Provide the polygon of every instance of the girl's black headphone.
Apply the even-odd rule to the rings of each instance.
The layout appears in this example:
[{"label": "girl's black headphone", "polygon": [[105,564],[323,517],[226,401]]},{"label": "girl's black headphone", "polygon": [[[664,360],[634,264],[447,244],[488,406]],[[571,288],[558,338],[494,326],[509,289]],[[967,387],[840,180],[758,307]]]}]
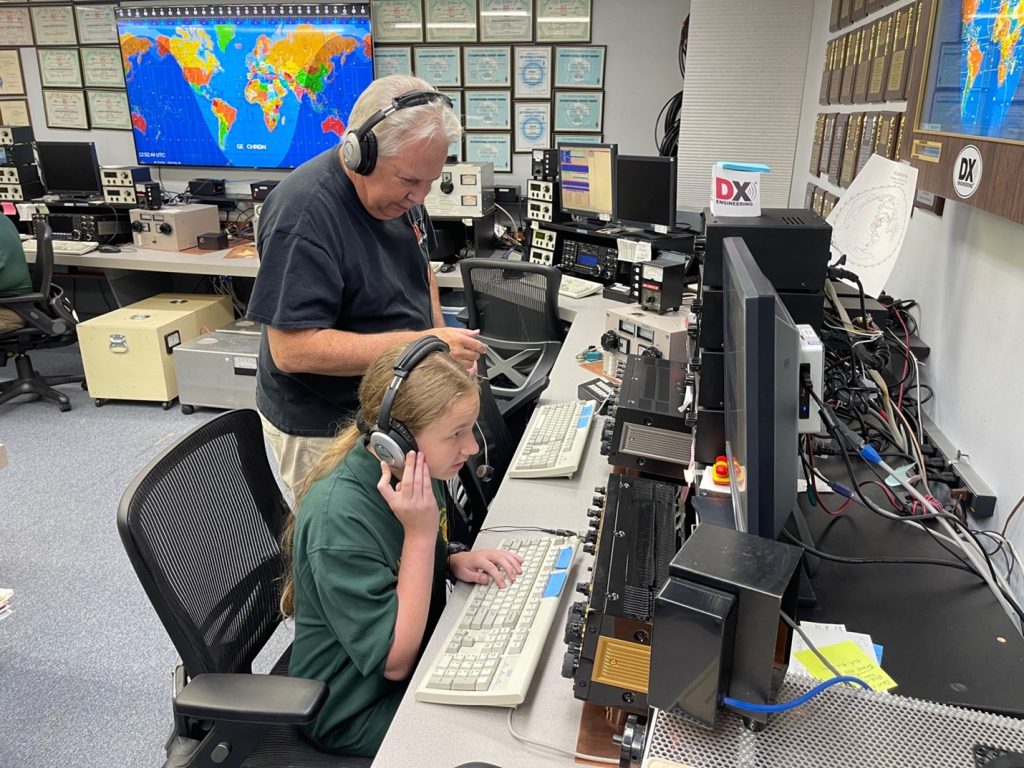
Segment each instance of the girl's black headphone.
[{"label": "girl's black headphone", "polygon": [[453,103],[449,97],[439,92],[420,90],[397,96],[389,105],[374,113],[359,127],[348,131],[344,137],[342,147],[342,158],[345,166],[359,175],[369,175],[377,164],[377,141],[372,129],[397,110],[434,102],[442,102],[453,109]]},{"label": "girl's black headphone", "polygon": [[434,352],[449,352],[449,345],[436,336],[429,335],[418,339],[409,344],[398,359],[393,369],[394,375],[383,397],[376,427],[370,434],[369,443],[378,457],[392,467],[399,468],[403,466],[407,452],[417,450],[417,445],[411,431],[402,422],[392,418],[390,414],[400,385],[420,362]]}]

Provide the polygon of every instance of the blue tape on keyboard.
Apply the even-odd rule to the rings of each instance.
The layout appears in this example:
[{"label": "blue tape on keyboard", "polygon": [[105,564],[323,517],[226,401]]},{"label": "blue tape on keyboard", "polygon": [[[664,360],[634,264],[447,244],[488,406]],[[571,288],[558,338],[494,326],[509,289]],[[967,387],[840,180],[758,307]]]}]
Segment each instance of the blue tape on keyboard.
[{"label": "blue tape on keyboard", "polygon": [[570,565],[572,558],[572,547],[568,546],[564,546],[560,551],[557,559],[554,565],[554,569],[564,570]]},{"label": "blue tape on keyboard", "polygon": [[593,413],[593,404],[588,404],[583,409],[579,419],[577,428],[584,428],[588,425]]},{"label": "blue tape on keyboard", "polygon": [[555,572],[550,575],[544,592],[541,598],[555,597],[559,596],[566,580],[568,572],[563,570]]}]

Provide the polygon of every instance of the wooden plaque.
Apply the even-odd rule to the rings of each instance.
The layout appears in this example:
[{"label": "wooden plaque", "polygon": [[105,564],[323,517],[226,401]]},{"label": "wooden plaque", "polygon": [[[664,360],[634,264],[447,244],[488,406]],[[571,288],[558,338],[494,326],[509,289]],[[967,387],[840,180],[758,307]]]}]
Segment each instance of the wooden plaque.
[{"label": "wooden plaque", "polygon": [[814,189],[811,209],[821,217],[824,200],[825,191],[819,187],[815,187]]},{"label": "wooden plaque", "polygon": [[821,215],[823,219],[827,219],[828,216],[839,201],[839,197],[829,192],[824,192],[823,199],[822,210]]},{"label": "wooden plaque", "polygon": [[816,117],[809,166],[809,173],[814,176],[818,176],[820,167],[822,147],[822,141],[824,130],[825,114],[819,113]]},{"label": "wooden plaque", "polygon": [[848,36],[842,36],[834,40],[833,63],[829,87],[828,102],[831,105],[840,103],[840,94],[842,83],[842,69],[846,54],[846,49],[848,42]]},{"label": "wooden plaque", "polygon": [[839,28],[841,29],[851,25],[851,0],[840,0],[840,9]]},{"label": "wooden plaque", "polygon": [[839,185],[844,188],[849,186],[857,173],[857,162],[864,119],[864,113],[854,113],[849,118],[839,178]]},{"label": "wooden plaque", "polygon": [[851,16],[851,22],[855,23],[860,20],[866,17],[867,14],[865,0],[852,0],[851,5],[850,18]]},{"label": "wooden plaque", "polygon": [[902,113],[898,113],[896,124],[896,137],[894,150],[892,159],[896,161],[900,160],[902,156],[902,147],[903,143],[904,129],[906,122],[906,113],[900,112]]},{"label": "wooden plaque", "polygon": [[816,188],[814,184],[809,182],[806,187],[804,204],[804,208],[813,210],[813,206],[814,192]]},{"label": "wooden plaque", "polygon": [[894,13],[879,19],[877,23],[878,29],[876,36],[876,46],[868,83],[867,102],[876,103],[884,101],[891,49],[893,26],[895,19]]},{"label": "wooden plaque", "polygon": [[840,8],[841,0],[832,0],[829,21],[829,32],[836,32],[839,28]]},{"label": "wooden plaque", "polygon": [[850,116],[849,114],[842,113],[837,115],[828,167],[828,178],[831,183],[837,185],[842,164],[845,145],[846,134]]},{"label": "wooden plaque", "polygon": [[860,51],[856,65],[853,90],[853,103],[861,104],[866,102],[868,81],[875,44],[876,25],[872,24],[864,27],[862,31],[862,38]]},{"label": "wooden plaque", "polygon": [[889,159],[894,159],[895,155],[895,143],[897,138],[898,128],[898,122],[900,113],[892,112],[883,112],[880,117],[875,142],[875,153],[880,155]]},{"label": "wooden plaque", "polygon": [[916,14],[916,6],[912,4],[896,11],[895,30],[892,41],[892,51],[888,76],[886,84],[885,95],[885,101],[900,101],[906,98],[907,77],[909,70],[911,51],[909,45],[912,39]]},{"label": "wooden plaque", "polygon": [[878,10],[881,6],[881,0],[866,0],[865,4],[866,12],[869,15],[874,12]]},{"label": "wooden plaque", "polygon": [[865,114],[862,128],[860,145],[854,177],[861,171],[868,160],[875,150],[875,144],[877,136],[879,124],[881,119],[881,113],[873,112]]},{"label": "wooden plaque", "polygon": [[845,56],[840,94],[840,104],[852,104],[856,67],[860,52],[862,37],[861,30],[850,33]]},{"label": "wooden plaque", "polygon": [[822,147],[818,173],[826,173],[830,162],[836,118],[836,113],[828,113],[825,117],[822,140]]},{"label": "wooden plaque", "polygon": [[[921,18],[923,11],[923,0],[919,0],[915,5],[914,21],[913,25],[914,29],[909,41],[910,51],[910,55],[909,72],[921,72],[924,66],[923,59],[926,46],[922,40],[921,36],[922,32],[921,30],[922,24]],[[907,81],[907,90],[904,97],[909,99],[909,91],[911,78],[908,72]],[[926,29],[924,34],[927,34],[927,24]]]},{"label": "wooden plaque", "polygon": [[832,72],[833,63],[832,59],[835,46],[833,41],[828,41],[826,45],[825,57],[819,94],[819,104],[824,105],[828,103],[829,85]]}]

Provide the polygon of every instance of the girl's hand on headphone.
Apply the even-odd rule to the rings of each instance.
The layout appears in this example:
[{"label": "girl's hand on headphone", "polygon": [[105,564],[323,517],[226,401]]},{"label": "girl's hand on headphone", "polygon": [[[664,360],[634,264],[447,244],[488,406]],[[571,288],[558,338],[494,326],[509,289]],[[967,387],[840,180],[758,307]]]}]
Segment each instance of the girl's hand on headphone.
[{"label": "girl's hand on headphone", "polygon": [[392,474],[390,468],[385,462],[381,462],[381,478],[377,485],[379,491],[404,528],[407,537],[436,538],[440,522],[440,511],[432,489],[429,469],[423,453],[410,451],[406,457],[402,479],[394,489],[391,485]]},{"label": "girl's hand on headphone", "polygon": [[519,554],[501,550],[476,550],[452,554],[449,558],[449,567],[453,575],[458,579],[466,582],[487,584],[493,579],[501,589],[515,580],[522,571],[523,557]]}]

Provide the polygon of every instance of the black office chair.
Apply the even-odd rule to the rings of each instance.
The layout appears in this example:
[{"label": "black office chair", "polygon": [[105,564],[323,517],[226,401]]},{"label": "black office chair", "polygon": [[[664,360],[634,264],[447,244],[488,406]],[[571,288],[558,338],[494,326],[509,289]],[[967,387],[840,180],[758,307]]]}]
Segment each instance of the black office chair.
[{"label": "black office chair", "polygon": [[296,725],[312,722],[327,695],[323,682],[287,677],[288,650],[270,675],[252,674],[252,662],[280,624],[279,601],[284,567],[278,541],[289,510],[268,463],[260,419],[254,410],[237,410],[223,414],[192,431],[148,465],[133,481],[121,499],[117,519],[120,536],[137,575],[181,659],[175,675],[172,734],[168,741],[165,768],[208,768],[272,766],[369,766],[369,759],[342,757],[320,753],[304,740]]},{"label": "black office chair", "polygon": [[14,357],[17,378],[0,383],[0,405],[20,396],[26,395],[57,404],[61,411],[71,410],[71,404],[67,395],[55,389],[58,385],[84,382],[84,375],[41,376],[34,368],[28,354],[32,350],[66,346],[75,343],[77,319],[61,288],[53,283],[53,260],[52,232],[49,224],[37,225],[36,259],[31,271],[32,293],[0,299],[0,307],[11,309],[25,319],[26,326],[0,335],[0,366],[6,365],[8,358]]},{"label": "black office chair", "polygon": [[460,262],[465,293],[469,328],[480,330],[481,340],[487,345],[486,366],[482,366],[503,414],[508,417],[534,404],[548,383],[548,378],[564,339],[564,332],[558,314],[558,292],[562,274],[555,268],[539,264],[472,257]]}]

